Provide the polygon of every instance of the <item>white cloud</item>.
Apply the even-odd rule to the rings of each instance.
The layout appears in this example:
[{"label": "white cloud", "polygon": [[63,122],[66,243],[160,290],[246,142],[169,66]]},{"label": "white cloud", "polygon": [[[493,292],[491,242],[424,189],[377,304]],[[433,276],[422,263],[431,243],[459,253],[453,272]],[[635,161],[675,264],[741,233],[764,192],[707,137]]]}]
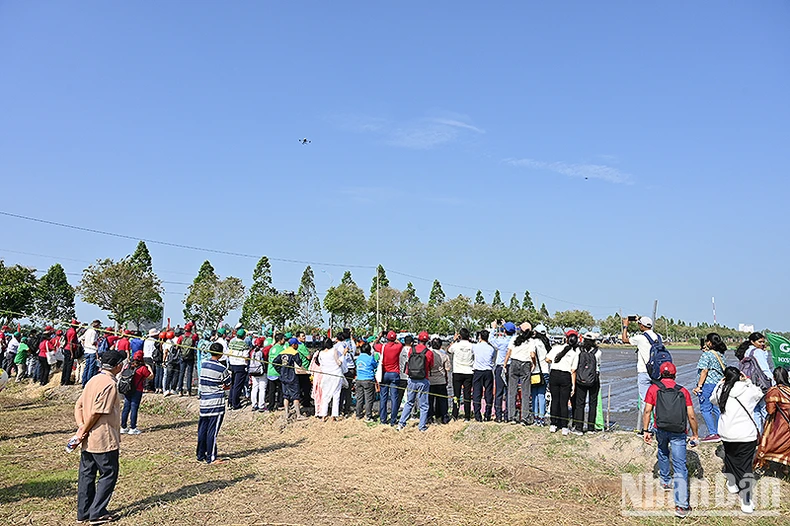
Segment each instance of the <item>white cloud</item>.
[{"label": "white cloud", "polygon": [[572,177],[582,177],[602,180],[608,182],[622,184],[632,184],[631,175],[611,166],[601,164],[579,163],[569,163],[560,161],[550,162],[526,158],[522,159],[508,159],[504,161],[513,166],[549,171]]},{"label": "white cloud", "polygon": [[403,121],[390,121],[386,119],[361,115],[338,114],[328,117],[339,129],[356,133],[366,133],[378,135],[389,145],[412,149],[425,150],[430,149],[453,142],[470,133],[483,134],[485,131],[469,123],[465,116],[456,114],[448,114],[444,117],[433,117]]}]

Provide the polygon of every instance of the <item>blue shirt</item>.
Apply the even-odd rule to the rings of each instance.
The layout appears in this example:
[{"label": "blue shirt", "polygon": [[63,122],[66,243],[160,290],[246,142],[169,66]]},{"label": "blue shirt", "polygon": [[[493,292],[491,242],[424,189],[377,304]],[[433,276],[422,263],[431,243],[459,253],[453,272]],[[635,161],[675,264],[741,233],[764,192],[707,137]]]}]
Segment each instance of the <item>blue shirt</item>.
[{"label": "blue shirt", "polygon": [[496,351],[496,365],[504,365],[504,361],[507,351],[508,346],[510,342],[513,337],[511,334],[507,336],[502,336],[496,337],[491,339],[489,343],[493,346]]},{"label": "blue shirt", "polygon": [[472,346],[472,352],[474,357],[473,370],[483,371],[484,370],[493,370],[494,364],[494,358],[495,350],[489,343],[480,341]]},{"label": "blue shirt", "polygon": [[375,372],[378,364],[375,358],[371,355],[362,353],[356,360],[357,376],[357,380],[373,380],[375,376]]},{"label": "blue shirt", "polygon": [[144,340],[139,338],[135,338],[131,340],[130,345],[131,353],[134,354],[135,352],[143,350],[144,342]]}]

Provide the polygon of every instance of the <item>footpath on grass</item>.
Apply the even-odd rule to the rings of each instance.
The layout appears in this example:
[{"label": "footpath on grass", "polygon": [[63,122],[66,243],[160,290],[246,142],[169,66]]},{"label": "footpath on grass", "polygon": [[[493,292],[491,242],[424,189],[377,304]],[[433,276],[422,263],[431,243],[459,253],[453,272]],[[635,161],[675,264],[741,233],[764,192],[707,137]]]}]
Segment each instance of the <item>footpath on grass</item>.
[{"label": "footpath on grass", "polygon": [[[351,419],[324,423],[315,419],[285,424],[279,414],[267,415],[245,411],[229,412],[220,434],[219,453],[231,461],[219,467],[195,462],[197,399],[145,394],[139,421],[142,435],[122,438],[121,473],[110,510],[121,515],[120,524],[224,524],[377,524],[460,525],[503,524],[667,524],[670,516],[633,516],[634,512],[670,513],[670,501],[645,509],[635,505],[633,487],[623,488],[624,480],[642,484],[642,493],[672,499],[658,490],[654,479],[655,447],[648,446],[633,432],[603,432],[579,437],[548,433],[548,429],[505,424],[456,422],[432,426],[423,434],[413,425],[398,434],[393,428]],[[65,454],[63,447],[74,430],[72,409],[80,388],[52,386],[11,386],[0,394],[0,513],[6,524],[66,524],[74,522],[78,454]],[[721,460],[715,456],[716,445],[703,445],[688,455],[694,480],[715,488],[721,477]],[[775,516],[755,517],[749,524],[787,524],[790,512],[784,502]],[[692,517],[693,524],[741,524],[741,517]],[[736,513],[738,506],[735,499],[714,509],[719,512]],[[784,496],[790,495],[787,483],[780,484]]]}]

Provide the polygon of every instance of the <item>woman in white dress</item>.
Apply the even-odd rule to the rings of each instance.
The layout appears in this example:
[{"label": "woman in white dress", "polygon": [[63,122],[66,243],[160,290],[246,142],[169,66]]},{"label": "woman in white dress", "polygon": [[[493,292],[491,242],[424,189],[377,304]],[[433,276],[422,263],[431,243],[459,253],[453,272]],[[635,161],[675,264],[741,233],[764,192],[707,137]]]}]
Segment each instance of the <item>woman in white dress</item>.
[{"label": "woman in white dress", "polygon": [[327,340],[324,344],[324,349],[318,355],[317,361],[321,371],[320,378],[320,385],[321,393],[317,416],[323,418],[325,422],[328,418],[328,412],[330,401],[332,404],[332,416],[335,420],[339,415],[340,403],[340,395],[344,378],[342,369],[343,353],[340,348],[340,344],[334,346],[331,340]]}]

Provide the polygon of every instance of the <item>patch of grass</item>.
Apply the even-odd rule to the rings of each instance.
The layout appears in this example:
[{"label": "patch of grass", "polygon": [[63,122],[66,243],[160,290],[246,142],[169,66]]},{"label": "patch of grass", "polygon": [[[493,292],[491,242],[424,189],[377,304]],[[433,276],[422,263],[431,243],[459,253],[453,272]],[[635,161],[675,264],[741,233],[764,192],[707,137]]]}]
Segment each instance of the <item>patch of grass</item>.
[{"label": "patch of grass", "polygon": [[47,500],[64,496],[76,491],[77,469],[53,470],[32,472],[22,467],[14,465],[6,465],[3,469],[2,476],[9,479],[3,481],[3,486],[0,490],[0,503],[13,503],[25,499],[34,498]]}]

